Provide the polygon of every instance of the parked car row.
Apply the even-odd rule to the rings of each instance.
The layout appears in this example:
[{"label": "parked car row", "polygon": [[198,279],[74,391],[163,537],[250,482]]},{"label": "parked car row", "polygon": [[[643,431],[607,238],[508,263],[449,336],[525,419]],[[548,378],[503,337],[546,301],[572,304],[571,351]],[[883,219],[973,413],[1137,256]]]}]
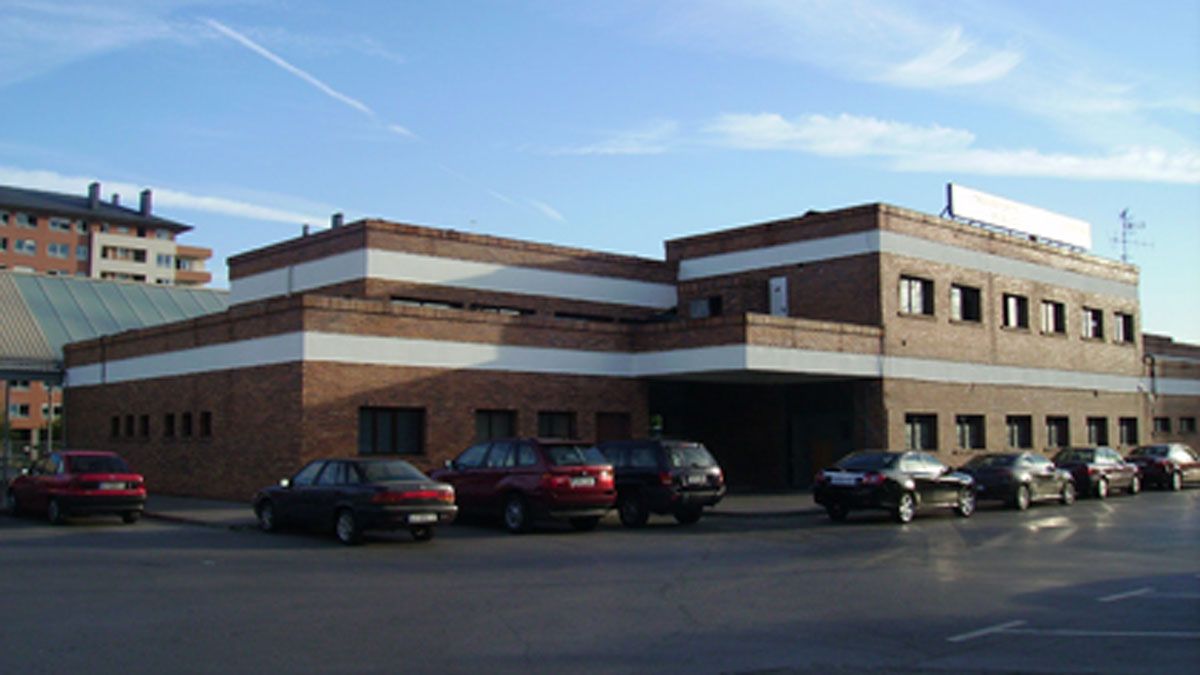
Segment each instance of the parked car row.
[{"label": "parked car row", "polygon": [[1187,483],[1200,483],[1200,456],[1187,445],[1174,443],[1135,447],[1126,460],[1112,448],[1101,446],[1062,449],[1052,460],[1032,451],[977,454],[957,471],[927,452],[862,451],[851,453],[817,474],[814,481],[814,500],[825,508],[831,520],[843,521],[851,510],[871,509],[889,511],[897,522],[909,523],[920,508],[950,508],[962,518],[973,514],[978,499],[1000,500],[1021,511],[1037,501],[1052,500],[1068,506],[1080,495],[1104,499],[1117,489],[1136,495],[1145,483],[1172,490],[1179,490]]}]

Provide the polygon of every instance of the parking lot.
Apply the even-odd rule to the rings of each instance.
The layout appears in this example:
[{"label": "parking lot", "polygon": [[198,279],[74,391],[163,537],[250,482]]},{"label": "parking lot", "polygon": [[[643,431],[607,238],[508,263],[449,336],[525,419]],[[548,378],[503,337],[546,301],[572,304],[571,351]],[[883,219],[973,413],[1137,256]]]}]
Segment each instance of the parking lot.
[{"label": "parking lot", "polygon": [[467,522],[444,528],[431,543],[416,543],[406,533],[373,536],[364,547],[343,548],[330,537],[150,520],[129,527],[105,518],[55,528],[37,519],[0,517],[0,592],[6,600],[0,640],[0,670],[7,672],[432,672],[469,672],[1074,673],[1193,673],[1200,660],[1200,489],[1078,502],[1075,506],[1038,505],[1023,514],[986,505],[969,520],[932,512],[903,527],[883,515],[857,514],[838,526],[813,512],[710,517],[689,528],[656,517],[645,530],[625,530],[611,517],[590,534],[552,528],[516,537],[489,523]]}]

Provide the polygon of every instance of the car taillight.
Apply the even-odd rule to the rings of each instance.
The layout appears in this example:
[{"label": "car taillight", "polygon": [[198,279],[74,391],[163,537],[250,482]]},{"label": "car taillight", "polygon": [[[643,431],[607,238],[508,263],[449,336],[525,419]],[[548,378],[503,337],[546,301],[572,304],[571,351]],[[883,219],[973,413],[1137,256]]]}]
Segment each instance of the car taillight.
[{"label": "car taillight", "polygon": [[392,491],[390,490],[379,492],[372,496],[371,503],[380,504],[393,504],[411,501],[440,501],[450,503],[454,501],[454,490],[432,489],[420,489],[418,490]]},{"label": "car taillight", "polygon": [[660,472],[659,477],[660,483],[665,486],[669,486],[672,485],[673,479],[673,475],[669,472]]},{"label": "car taillight", "polygon": [[814,483],[821,483],[829,480],[826,474],[822,469],[815,474],[814,479]]},{"label": "car taillight", "polygon": [[874,486],[883,484],[886,480],[886,476],[880,473],[867,473],[861,477],[860,482],[861,484]]},{"label": "car taillight", "polygon": [[549,473],[544,473],[541,477],[540,482],[542,487],[553,490],[568,487],[570,484],[570,479],[568,475]]},{"label": "car taillight", "polygon": [[719,467],[713,470],[713,475],[715,479],[715,482],[719,485],[723,484],[724,477],[723,472]]}]

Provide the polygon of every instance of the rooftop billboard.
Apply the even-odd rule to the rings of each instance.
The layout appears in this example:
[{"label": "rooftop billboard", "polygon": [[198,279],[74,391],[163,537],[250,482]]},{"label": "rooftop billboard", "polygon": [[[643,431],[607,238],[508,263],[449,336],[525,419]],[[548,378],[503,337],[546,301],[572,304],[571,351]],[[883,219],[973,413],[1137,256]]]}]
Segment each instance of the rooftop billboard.
[{"label": "rooftop billboard", "polygon": [[1088,222],[1013,201],[954,184],[947,183],[947,208],[950,216],[987,224],[1029,234],[1040,238],[1086,249],[1092,248],[1091,227]]}]

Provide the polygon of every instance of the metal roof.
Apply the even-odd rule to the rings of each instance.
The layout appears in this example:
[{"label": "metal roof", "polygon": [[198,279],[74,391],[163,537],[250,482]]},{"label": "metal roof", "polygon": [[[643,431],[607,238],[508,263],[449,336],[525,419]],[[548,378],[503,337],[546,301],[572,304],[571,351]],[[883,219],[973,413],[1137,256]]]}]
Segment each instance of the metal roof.
[{"label": "metal roof", "polygon": [[61,193],[27,189],[0,185],[0,208],[11,210],[22,210],[35,211],[51,215],[84,219],[91,221],[111,221],[170,230],[180,233],[192,230],[191,226],[152,215],[147,216],[136,210],[113,204],[102,199],[97,202],[95,208],[91,208],[88,195],[80,196]]},{"label": "metal roof", "polygon": [[63,346],[69,343],[224,311],[228,305],[228,292],[223,290],[174,287],[0,270],[0,379],[39,379],[61,381],[63,366]]}]

